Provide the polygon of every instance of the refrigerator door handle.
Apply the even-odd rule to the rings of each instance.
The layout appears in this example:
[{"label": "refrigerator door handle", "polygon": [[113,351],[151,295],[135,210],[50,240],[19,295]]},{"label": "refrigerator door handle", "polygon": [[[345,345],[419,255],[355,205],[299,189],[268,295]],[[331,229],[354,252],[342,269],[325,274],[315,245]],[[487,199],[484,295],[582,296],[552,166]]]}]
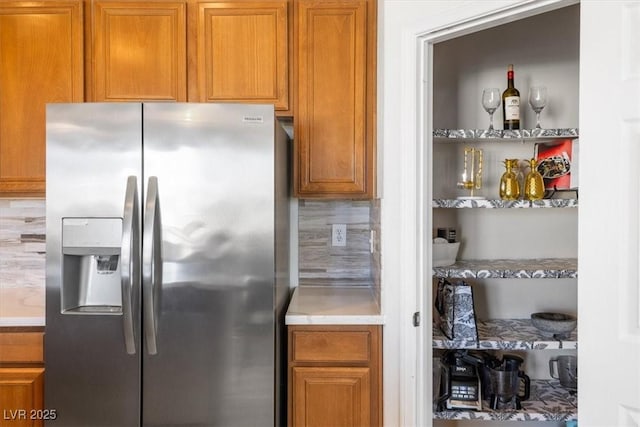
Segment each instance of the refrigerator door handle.
[{"label": "refrigerator door handle", "polygon": [[136,354],[136,344],[134,314],[134,302],[136,299],[136,287],[139,282],[140,272],[139,241],[139,226],[137,180],[136,176],[129,176],[127,180],[123,218],[123,228],[121,254],[121,264],[122,268],[121,281],[123,324],[125,344],[126,350],[128,354]]},{"label": "refrigerator door handle", "polygon": [[148,354],[153,355],[157,354],[157,336],[159,295],[162,282],[162,244],[160,208],[157,177],[151,176],[148,181],[147,196],[145,207],[143,240],[142,269],[143,304],[145,340]]}]

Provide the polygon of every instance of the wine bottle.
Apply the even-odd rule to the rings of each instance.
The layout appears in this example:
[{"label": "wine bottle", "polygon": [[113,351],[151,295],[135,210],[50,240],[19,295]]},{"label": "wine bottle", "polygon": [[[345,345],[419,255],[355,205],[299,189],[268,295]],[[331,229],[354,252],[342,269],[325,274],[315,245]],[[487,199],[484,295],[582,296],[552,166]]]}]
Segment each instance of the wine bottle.
[{"label": "wine bottle", "polygon": [[520,128],[520,96],[519,92],[514,85],[514,77],[513,64],[509,64],[507,73],[508,85],[507,89],[502,93],[503,119],[503,129],[508,130],[516,130]]}]

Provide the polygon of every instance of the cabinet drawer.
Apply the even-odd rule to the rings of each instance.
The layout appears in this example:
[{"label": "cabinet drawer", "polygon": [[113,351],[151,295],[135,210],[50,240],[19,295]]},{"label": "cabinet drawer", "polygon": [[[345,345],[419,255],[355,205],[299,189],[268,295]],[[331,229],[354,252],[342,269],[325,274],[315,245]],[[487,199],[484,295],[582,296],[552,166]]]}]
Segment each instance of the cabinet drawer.
[{"label": "cabinet drawer", "polygon": [[42,363],[44,359],[43,356],[43,332],[0,332],[0,363]]},{"label": "cabinet drawer", "polygon": [[291,335],[292,362],[355,362],[366,363],[370,361],[371,355],[371,332],[367,330],[359,331],[350,330],[340,331],[294,330]]}]

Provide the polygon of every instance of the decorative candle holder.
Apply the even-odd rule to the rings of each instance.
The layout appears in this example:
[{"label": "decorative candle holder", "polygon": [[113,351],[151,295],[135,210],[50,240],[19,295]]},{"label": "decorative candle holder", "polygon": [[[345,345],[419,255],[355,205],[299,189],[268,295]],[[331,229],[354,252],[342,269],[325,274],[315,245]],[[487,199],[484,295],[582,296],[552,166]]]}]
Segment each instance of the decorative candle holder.
[{"label": "decorative candle holder", "polygon": [[462,188],[470,191],[469,196],[460,196],[459,199],[484,199],[484,197],[474,195],[475,190],[478,190],[482,188],[482,179],[483,157],[483,150],[470,147],[465,147],[464,152],[464,167],[461,181],[457,183],[457,188]]}]

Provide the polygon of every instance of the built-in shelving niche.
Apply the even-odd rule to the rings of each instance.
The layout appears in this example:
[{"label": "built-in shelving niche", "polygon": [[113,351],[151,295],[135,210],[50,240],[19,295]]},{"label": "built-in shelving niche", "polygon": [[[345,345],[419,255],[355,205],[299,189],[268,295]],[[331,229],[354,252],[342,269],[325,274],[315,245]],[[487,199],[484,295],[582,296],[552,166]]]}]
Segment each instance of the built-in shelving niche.
[{"label": "built-in shelving niche", "polygon": [[[552,306],[560,311],[576,314],[578,274],[577,255],[577,225],[579,201],[577,192],[564,192],[539,201],[502,201],[497,194],[499,178],[504,170],[502,162],[505,158],[527,159],[533,157],[535,144],[578,139],[579,5],[574,5],[435,44],[433,59],[433,101],[432,190],[431,213],[434,236],[437,227],[455,227],[462,242],[457,263],[443,267],[433,267],[433,287],[439,278],[463,279],[481,290],[481,304],[491,305],[491,311],[484,307],[476,311],[498,315],[478,318],[479,341],[449,340],[434,326],[430,352],[435,356],[448,349],[463,349],[515,353],[525,356],[525,370],[531,378],[531,399],[522,402],[522,411],[488,410],[489,404],[485,401],[482,411],[463,410],[434,412],[434,427],[497,425],[499,421],[540,421],[526,425],[564,427],[564,421],[577,419],[577,396],[548,377],[547,359],[559,352],[575,354],[578,344],[577,329],[563,340],[545,336],[532,325],[529,317],[534,308]],[[489,119],[480,102],[483,87],[505,88],[506,65],[510,63],[515,65],[516,87],[521,91],[523,129],[514,131],[487,130]],[[483,187],[479,192],[480,199],[460,198],[468,194],[455,187],[462,171],[464,148],[473,146],[481,148],[485,156]],[[549,90],[549,103],[542,112],[541,121],[545,129],[530,129],[535,116],[527,102],[528,88],[535,84],[545,84]],[[505,305],[505,298],[495,298],[497,294],[506,290],[510,299],[503,310],[495,305],[498,299]],[[494,115],[494,126],[501,128],[501,111]]]}]

